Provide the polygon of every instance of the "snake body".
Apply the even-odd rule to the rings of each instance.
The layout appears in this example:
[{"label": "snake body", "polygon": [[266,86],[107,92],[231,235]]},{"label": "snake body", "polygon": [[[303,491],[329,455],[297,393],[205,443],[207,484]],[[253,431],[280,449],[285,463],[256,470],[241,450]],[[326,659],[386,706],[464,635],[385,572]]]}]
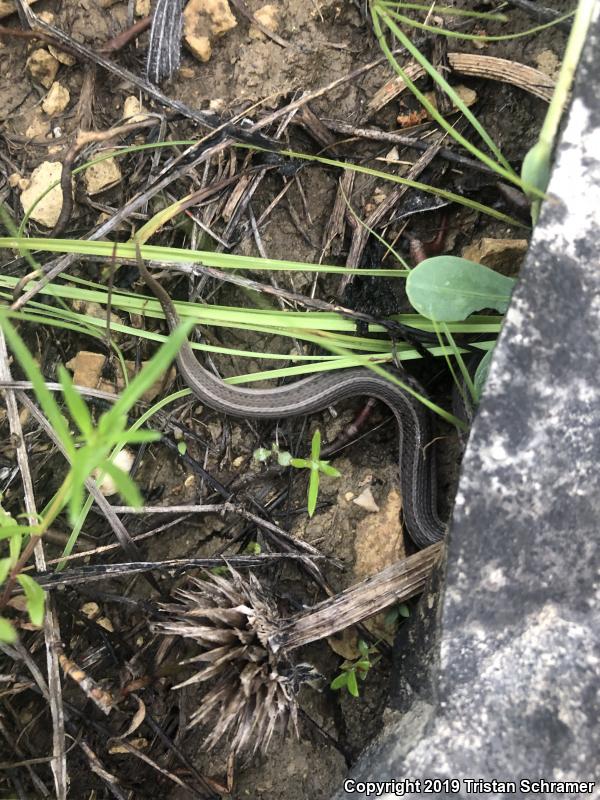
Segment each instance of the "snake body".
[{"label": "snake body", "polygon": [[[305,415],[318,412],[348,398],[371,396],[385,403],[393,413],[398,424],[400,477],[405,523],[410,536],[418,547],[426,547],[442,539],[448,526],[438,518],[435,457],[426,447],[432,441],[428,414],[422,404],[399,386],[365,367],[353,368],[338,372],[320,373],[290,384],[268,389],[254,389],[228,385],[203,367],[197,359],[187,339],[180,349],[177,358],[178,367],[187,386],[202,403],[213,409],[234,417],[254,419],[273,419]],[[140,258],[138,265],[141,276],[162,307],[170,331],[174,330],[181,321],[167,292],[149,272]]]}]

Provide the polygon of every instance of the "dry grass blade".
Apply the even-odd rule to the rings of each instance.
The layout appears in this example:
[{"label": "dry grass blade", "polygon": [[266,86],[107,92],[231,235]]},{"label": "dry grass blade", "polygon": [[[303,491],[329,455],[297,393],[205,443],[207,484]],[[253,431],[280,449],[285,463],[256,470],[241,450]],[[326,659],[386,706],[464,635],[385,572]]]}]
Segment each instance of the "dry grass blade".
[{"label": "dry grass blade", "polygon": [[[448,62],[453,71],[461,74],[508,83],[518,87],[549,103],[554,90],[554,81],[548,75],[530,66],[500,58],[478,54],[456,53],[448,53]],[[407,88],[401,77],[395,77],[384,84],[375,94],[366,108],[361,123],[365,122]],[[406,72],[411,80],[416,80],[426,73],[418,64],[407,66]]]},{"label": "dry grass blade", "polygon": [[425,587],[434,566],[443,553],[444,543],[438,543],[393,564],[374,576],[317,605],[309,611],[293,617],[270,635],[268,644],[275,653],[289,652],[293,649],[328,636],[376,614],[393,604],[403,602],[421,593]]}]

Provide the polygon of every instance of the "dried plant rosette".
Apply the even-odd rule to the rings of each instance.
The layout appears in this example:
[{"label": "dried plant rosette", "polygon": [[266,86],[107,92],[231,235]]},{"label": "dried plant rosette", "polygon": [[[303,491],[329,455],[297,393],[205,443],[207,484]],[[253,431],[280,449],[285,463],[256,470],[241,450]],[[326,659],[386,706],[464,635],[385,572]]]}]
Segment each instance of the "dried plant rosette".
[{"label": "dried plant rosette", "polygon": [[174,687],[175,689],[198,683],[211,682],[199,708],[191,716],[189,727],[213,720],[214,726],[204,743],[209,750],[222,741],[228,741],[232,752],[252,755],[258,751],[266,751],[274,734],[285,734],[291,722],[297,736],[297,694],[300,684],[319,676],[313,668],[305,664],[294,665],[284,658],[275,656],[268,645],[268,637],[277,631],[279,623],[277,609],[255,576],[250,573],[246,579],[230,567],[228,578],[207,572],[202,579],[191,578],[189,587],[175,591],[176,603],[162,604],[159,617],[153,624],[153,629],[162,634],[175,635],[194,640],[203,652],[186,660],[182,664],[199,663],[200,667],[192,677]]}]

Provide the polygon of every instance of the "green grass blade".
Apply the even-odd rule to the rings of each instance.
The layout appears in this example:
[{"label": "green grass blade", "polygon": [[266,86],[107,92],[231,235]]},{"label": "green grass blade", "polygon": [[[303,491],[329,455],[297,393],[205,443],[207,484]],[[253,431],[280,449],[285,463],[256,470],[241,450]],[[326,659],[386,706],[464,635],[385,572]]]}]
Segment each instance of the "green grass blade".
[{"label": "green grass blade", "polygon": [[[506,179],[520,186],[520,179],[489,135],[467,107],[452,87],[414,45],[387,14],[379,12],[376,3],[371,8],[374,28],[381,47],[391,65],[430,115],[453,138],[473,155]],[[402,68],[388,46],[379,21],[380,14],[387,27],[433,80],[445,93],[468,120],[497,159],[495,161],[473,145],[452,127],[418,88]]]},{"label": "green grass blade", "polygon": [[[470,34],[446,29],[420,22],[411,18],[395,12],[389,11],[388,13],[400,22],[420,30],[447,37],[459,40],[484,42],[512,40],[529,36],[556,25],[571,18],[576,12],[572,11],[560,16],[553,20],[516,33],[495,35],[479,34]],[[436,7],[436,14],[438,10]]]}]

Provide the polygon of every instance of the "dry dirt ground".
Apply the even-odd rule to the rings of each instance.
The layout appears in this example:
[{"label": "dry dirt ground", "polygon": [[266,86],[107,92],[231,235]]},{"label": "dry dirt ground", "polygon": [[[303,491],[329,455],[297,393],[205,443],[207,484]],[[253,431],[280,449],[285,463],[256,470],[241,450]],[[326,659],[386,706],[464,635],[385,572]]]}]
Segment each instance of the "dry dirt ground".
[{"label": "dry dirt ground", "polygon": [[[237,25],[214,42],[211,60],[202,64],[184,49],[180,73],[162,90],[191,107],[237,113],[258,104],[248,115],[265,114],[380,57],[378,46],[357,4],[344,0],[274,0],[279,35],[292,45],[286,48],[256,32],[233,5]],[[385,410],[377,410],[369,425],[376,430],[336,460],[342,479],[323,479],[318,514],[309,522],[305,512],[306,483],[302,475],[285,476],[253,496],[264,502],[286,487],[288,496],[275,516],[277,523],[345,563],[346,573],[327,566],[325,575],[337,591],[401,556],[405,546],[399,520],[396,434]],[[338,692],[303,689],[299,737],[274,741],[268,754],[235,764],[232,798],[315,800],[329,797],[342,780],[349,764],[381,727],[391,663],[382,645],[383,657],[370,673],[357,700]],[[60,64],[57,78],[71,96],[65,110],[48,116],[41,107],[49,89],[32,77],[25,63],[37,43],[4,36],[0,40],[0,197],[20,219],[19,191],[10,175],[28,176],[44,159],[61,160],[81,124],[104,131],[122,118],[125,99],[136,92],[124,81],[98,69],[89,95],[89,69],[80,63]],[[148,597],[147,587],[138,580],[66,592],[59,597],[64,639],[76,661],[87,663],[95,679],[114,688],[152,673],[155,653],[142,611],[110,601],[115,592],[139,599]],[[226,484],[242,474],[261,472],[252,459],[253,449],[279,441],[305,455],[310,433],[318,424],[330,440],[352,416],[352,409],[340,409],[340,416],[276,426],[228,421],[186,399],[171,412],[170,422],[181,427],[190,455]],[[335,198],[338,175],[333,169],[307,168],[268,217],[260,233],[265,256],[311,262],[343,263],[348,242],[323,259],[323,241]],[[511,162],[518,164],[532,141],[545,112],[545,104],[508,85],[473,79],[464,81],[479,94],[475,110]],[[199,702],[196,688],[175,694],[167,675],[140,692],[147,709],[197,769],[223,786],[227,774],[226,742],[209,755],[202,750],[204,730],[185,731],[186,720]],[[211,493],[187,462],[159,443],[147,450],[134,475],[149,502],[166,505],[205,502]],[[259,535],[228,518],[188,516],[142,545],[147,559],[208,555],[235,536],[255,541]],[[56,25],[95,49],[128,26],[134,4],[104,0],[38,0],[35,11],[51,13]],[[111,751],[101,737],[83,726],[105,768],[118,778],[124,798],[192,797],[134,756]],[[386,63],[327,92],[309,104],[316,117],[358,123],[369,100],[392,73]],[[523,39],[487,44],[482,52],[460,41],[451,49],[500,56],[553,73],[564,49],[565,35],[552,28]],[[131,173],[149,168],[149,161],[123,160],[124,180],[87,204],[78,192],[72,219],[63,235],[84,236],[101,215],[117,208],[127,199]],[[50,751],[50,715],[36,721],[39,705],[26,692],[11,701],[10,730],[27,729],[30,743],[22,752],[22,759],[46,756]],[[485,220],[470,211],[451,211],[448,245],[456,253],[481,236],[521,239],[528,231]],[[323,596],[295,567],[285,566],[269,576],[285,611],[316,602]],[[94,345],[61,331],[49,342],[46,333],[28,332],[30,346],[37,348],[49,380],[56,366]],[[342,653],[355,653],[356,634],[308,647],[301,657],[315,664],[329,682],[338,672]],[[72,797],[110,797],[105,782],[91,772],[89,763],[75,747],[68,758]],[[444,177],[445,185],[491,203],[498,199],[494,182],[473,172],[457,169]],[[344,157],[379,168],[391,145],[350,139],[335,150]],[[135,735],[141,750],[187,781],[191,776],[146,726]],[[449,499],[456,479],[458,446],[453,431],[440,427],[443,490]],[[276,277],[282,287],[331,299],[338,284],[332,277],[316,282],[309,273]],[[249,349],[267,348],[263,338],[250,331],[224,332],[206,331],[211,342]],[[257,219],[289,178],[274,171],[262,182],[251,205]],[[361,215],[385,185],[360,175],[349,199]],[[148,33],[113,57],[134,72],[143,73]],[[110,622],[109,642],[87,627],[81,606],[90,600]],[[253,303],[245,291],[211,285],[209,301],[228,305]],[[37,468],[40,503],[55,482],[55,456]],[[218,365],[224,375],[268,368],[270,364],[223,358]],[[320,149],[305,131],[291,124],[285,133],[293,147],[314,153]],[[190,122],[177,117],[168,121],[169,138],[193,139],[201,132]],[[516,9],[510,9],[511,23],[487,28],[490,33],[522,30],[535,23]],[[65,698],[94,719],[101,719],[73,683],[65,683]],[[396,100],[370,121],[385,130],[393,130],[400,105]],[[93,514],[85,532],[94,543],[108,542],[103,519]],[[132,534],[163,524],[162,518],[125,518]],[[427,373],[420,376],[443,399],[448,393],[448,379]],[[439,217],[428,215],[414,229],[428,239],[439,225]],[[380,511],[367,511],[352,501],[369,488]],[[101,280],[100,265],[81,263],[74,274]],[[255,240],[249,235],[233,252],[258,255]],[[393,631],[378,620],[374,635],[393,639]],[[0,743],[0,761],[16,760],[14,750]],[[14,797],[14,786],[0,778],[1,797]],[[7,491],[6,501],[18,507],[17,483]],[[124,287],[135,283],[135,270],[118,277]],[[101,720],[116,736],[127,727],[123,717],[120,726]],[[29,235],[47,235],[49,229],[30,224]],[[117,651],[94,658],[94,649],[109,646]],[[51,788],[50,770],[39,767],[41,779]],[[268,343],[268,350],[289,347],[285,340]],[[250,11],[258,12],[262,0],[247,0]],[[158,105],[142,97],[146,109],[161,110]],[[43,664],[43,646],[38,639],[36,657]],[[14,14],[0,23],[19,27]],[[137,359],[136,347],[130,344],[127,358]],[[414,161],[415,155],[406,149],[400,158]],[[187,288],[181,284],[174,291],[187,298]],[[24,777],[26,797],[34,796]]]}]

